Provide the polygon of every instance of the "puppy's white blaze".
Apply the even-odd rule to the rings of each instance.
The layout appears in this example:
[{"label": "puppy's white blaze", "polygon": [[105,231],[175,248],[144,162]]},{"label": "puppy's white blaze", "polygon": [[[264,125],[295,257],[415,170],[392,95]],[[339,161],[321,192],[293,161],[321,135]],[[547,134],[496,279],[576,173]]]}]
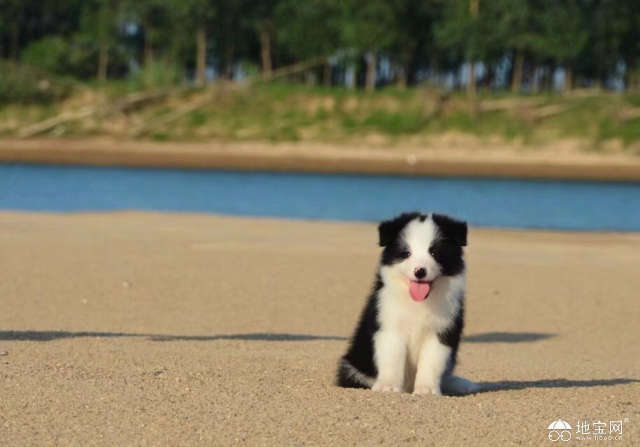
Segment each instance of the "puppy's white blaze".
[{"label": "puppy's white blaze", "polygon": [[409,258],[400,264],[404,264],[403,272],[409,278],[413,278],[413,272],[419,268],[426,268],[427,272],[427,276],[424,280],[432,281],[440,275],[440,266],[429,253],[429,248],[434,240],[438,237],[438,228],[429,215],[429,217],[423,221],[416,219],[407,224],[403,232],[403,237],[411,254]]}]

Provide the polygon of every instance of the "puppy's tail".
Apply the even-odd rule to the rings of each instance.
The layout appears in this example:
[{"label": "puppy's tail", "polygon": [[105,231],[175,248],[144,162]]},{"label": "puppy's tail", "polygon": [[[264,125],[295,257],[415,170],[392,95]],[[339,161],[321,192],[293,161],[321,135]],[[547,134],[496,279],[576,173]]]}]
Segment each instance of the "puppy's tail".
[{"label": "puppy's tail", "polygon": [[441,385],[442,393],[446,395],[464,395],[476,393],[480,391],[481,387],[477,384],[464,378],[457,376],[451,375],[447,375],[442,378]]},{"label": "puppy's tail", "polygon": [[357,369],[344,357],[340,359],[336,379],[336,385],[348,388],[372,388],[374,381],[374,379],[362,373]]}]

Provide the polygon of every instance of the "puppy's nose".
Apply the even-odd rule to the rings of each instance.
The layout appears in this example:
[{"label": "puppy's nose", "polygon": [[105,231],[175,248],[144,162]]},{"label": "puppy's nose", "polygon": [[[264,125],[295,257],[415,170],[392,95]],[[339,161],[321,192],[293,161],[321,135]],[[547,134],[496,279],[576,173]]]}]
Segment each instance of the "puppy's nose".
[{"label": "puppy's nose", "polygon": [[423,279],[427,274],[426,269],[421,267],[422,268],[417,268],[414,270],[414,274],[417,279]]}]

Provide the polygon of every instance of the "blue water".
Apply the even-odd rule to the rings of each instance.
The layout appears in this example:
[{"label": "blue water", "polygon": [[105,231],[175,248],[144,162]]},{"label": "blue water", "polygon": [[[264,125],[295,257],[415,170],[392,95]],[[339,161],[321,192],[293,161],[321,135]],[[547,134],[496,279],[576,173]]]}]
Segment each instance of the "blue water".
[{"label": "blue water", "polygon": [[138,210],[179,211],[315,219],[377,221],[407,210],[433,210],[454,215],[478,226],[588,230],[603,230],[640,231],[640,183],[549,181],[467,178],[429,178],[421,177],[245,172],[135,168],[0,164],[0,209],[61,212],[76,211]]}]

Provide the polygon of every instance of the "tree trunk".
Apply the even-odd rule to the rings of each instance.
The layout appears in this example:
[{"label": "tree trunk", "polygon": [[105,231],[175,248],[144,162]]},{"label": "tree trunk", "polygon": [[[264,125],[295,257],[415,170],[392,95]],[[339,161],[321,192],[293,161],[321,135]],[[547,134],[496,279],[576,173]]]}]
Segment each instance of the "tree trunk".
[{"label": "tree trunk", "polygon": [[365,57],[367,65],[366,70],[365,87],[367,91],[371,92],[375,90],[376,80],[376,57],[374,53],[370,52]]},{"label": "tree trunk", "polygon": [[[476,81],[475,64],[475,60],[471,59],[469,62],[470,65],[469,80],[467,87],[468,94],[471,98],[475,98],[476,94]],[[469,5],[469,10],[471,17],[475,20],[477,19],[479,11],[479,0],[470,0]]]},{"label": "tree trunk", "polygon": [[603,86],[603,84],[602,77],[600,76],[596,79],[595,83],[595,87],[597,90],[601,90]]},{"label": "tree trunk", "polygon": [[475,98],[476,94],[476,84],[477,84],[475,68],[475,62],[469,62],[469,80],[467,86],[467,91],[468,95],[472,98]]},{"label": "tree trunk", "polygon": [[634,72],[629,75],[629,80],[628,87],[629,91],[637,92],[640,91],[640,74],[637,69]]},{"label": "tree trunk", "polygon": [[225,79],[232,80],[234,76],[234,66],[235,48],[235,44],[232,42],[228,42],[225,44],[224,57],[223,76]]},{"label": "tree trunk", "polygon": [[540,80],[538,74],[539,70],[537,65],[534,64],[531,71],[530,82],[531,87],[531,91],[534,95],[535,94],[539,93],[540,87]]},{"label": "tree trunk", "polygon": [[144,42],[143,59],[143,63],[146,67],[147,66],[152,63],[154,58],[153,55],[153,50],[150,39],[149,34],[150,34],[147,29],[145,29]]},{"label": "tree trunk", "polygon": [[524,58],[524,53],[522,49],[518,49],[515,56],[514,67],[511,89],[514,94],[520,92],[521,88],[523,72]]},{"label": "tree trunk", "polygon": [[345,72],[345,77],[344,81],[345,81],[346,88],[350,89],[354,89],[356,85],[356,81],[357,71],[355,63],[351,62],[348,63],[350,64],[346,67]]},{"label": "tree trunk", "polygon": [[323,82],[325,86],[331,86],[332,84],[332,68],[330,63],[329,60],[326,60],[323,65]]},{"label": "tree trunk", "polygon": [[565,92],[569,92],[573,87],[573,71],[571,67],[569,66],[565,66],[564,69],[564,82],[563,91]]},{"label": "tree trunk", "polygon": [[207,40],[206,31],[204,27],[200,27],[197,32],[196,37],[196,84],[201,87],[205,85],[206,79],[206,64],[207,44]]},{"label": "tree trunk", "polygon": [[308,86],[312,86],[315,85],[315,76],[312,70],[307,70],[304,74],[304,81]]},{"label": "tree trunk", "polygon": [[10,38],[9,55],[9,59],[15,62],[17,62],[19,55],[19,43],[20,31],[19,26],[16,22],[11,28]]},{"label": "tree trunk", "polygon": [[102,40],[99,45],[98,62],[97,77],[98,82],[105,82],[107,79],[109,59],[109,46],[106,40]]},{"label": "tree trunk", "polygon": [[406,89],[407,85],[407,70],[403,67],[399,67],[396,77],[396,87],[400,89]]},{"label": "tree trunk", "polygon": [[270,75],[272,71],[271,46],[271,36],[269,30],[269,25],[264,24],[260,26],[259,35],[261,50],[262,72],[265,77]]}]

